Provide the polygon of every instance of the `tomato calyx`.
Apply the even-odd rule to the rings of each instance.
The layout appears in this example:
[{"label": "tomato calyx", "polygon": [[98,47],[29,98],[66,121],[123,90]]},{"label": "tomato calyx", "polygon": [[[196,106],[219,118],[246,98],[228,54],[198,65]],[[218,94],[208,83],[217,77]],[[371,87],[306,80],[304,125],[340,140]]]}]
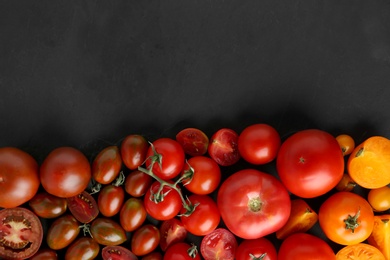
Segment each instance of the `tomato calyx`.
[{"label": "tomato calyx", "polygon": [[198,254],[198,250],[196,245],[192,244],[192,245],[187,251],[188,255],[192,258],[195,258],[197,255]]},{"label": "tomato calyx", "polygon": [[360,226],[360,223],[358,221],[359,215],[360,217],[360,207],[357,212],[354,216],[348,215],[347,219],[344,219],[345,227],[348,231],[349,228],[353,234],[355,230],[355,229]]},{"label": "tomato calyx", "polygon": [[248,201],[248,206],[251,212],[259,212],[262,208],[263,203],[261,201],[259,197],[255,197],[257,198],[253,198]]},{"label": "tomato calyx", "polygon": [[267,253],[264,253],[258,257],[254,256],[253,254],[249,254],[249,256],[250,256],[252,260],[261,260],[265,259],[265,258],[267,255]]}]

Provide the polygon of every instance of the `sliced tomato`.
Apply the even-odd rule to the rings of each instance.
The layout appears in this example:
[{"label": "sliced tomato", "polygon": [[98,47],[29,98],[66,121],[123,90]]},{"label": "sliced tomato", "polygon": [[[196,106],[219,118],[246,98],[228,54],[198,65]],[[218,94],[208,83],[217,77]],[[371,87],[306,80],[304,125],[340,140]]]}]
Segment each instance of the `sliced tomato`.
[{"label": "sliced tomato", "polygon": [[208,153],[212,159],[214,159],[219,165],[224,166],[229,166],[234,164],[238,162],[241,157],[238,148],[238,134],[234,130],[226,128],[222,128],[213,134],[210,140],[208,148]]},{"label": "sliced tomato", "polygon": [[95,219],[98,216],[99,212],[98,206],[96,201],[94,197],[84,190],[83,192],[75,196],[68,198],[67,197],[67,201],[68,207],[70,211],[75,218],[82,223],[88,223]]},{"label": "sliced tomato", "polygon": [[103,260],[136,260],[138,259],[131,251],[126,248],[122,246],[105,246],[102,250],[102,256]]},{"label": "sliced tomato", "polygon": [[209,139],[205,133],[199,129],[195,128],[188,128],[181,130],[176,136],[176,141],[178,141],[183,148],[184,152],[189,155],[192,156],[197,156],[204,155],[207,151],[207,150],[209,143]]},{"label": "sliced tomato", "polygon": [[163,221],[159,229],[160,231],[161,236],[160,241],[160,247],[164,252],[170,246],[176,243],[182,242],[186,239],[187,235],[187,231],[184,226],[180,219],[175,218],[171,218],[171,219]]},{"label": "sliced tomato", "polygon": [[219,228],[215,230],[202,238],[200,249],[202,257],[206,260],[233,260],[235,256],[238,245],[238,243],[234,235],[228,230],[224,228]]}]

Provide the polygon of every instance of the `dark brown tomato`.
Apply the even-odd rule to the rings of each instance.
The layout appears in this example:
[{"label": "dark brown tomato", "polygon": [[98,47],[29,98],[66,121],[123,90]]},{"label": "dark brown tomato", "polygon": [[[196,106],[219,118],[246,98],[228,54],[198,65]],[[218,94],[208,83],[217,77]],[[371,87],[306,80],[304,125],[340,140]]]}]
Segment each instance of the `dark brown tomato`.
[{"label": "dark brown tomato", "polygon": [[121,225],[116,222],[112,219],[103,217],[99,217],[94,220],[91,224],[90,229],[92,236],[100,245],[110,246],[114,246],[119,245],[126,241],[127,237],[125,231],[121,226]]},{"label": "dark brown tomato", "polygon": [[44,191],[38,193],[29,201],[29,205],[33,212],[40,217],[49,219],[58,217],[65,213],[67,209],[67,201],[65,198],[61,198],[50,194]]},{"label": "dark brown tomato", "polygon": [[102,256],[103,260],[138,260],[137,256],[134,255],[131,251],[124,247],[120,246],[105,246],[102,250]]},{"label": "dark brown tomato", "polygon": [[130,195],[134,197],[140,197],[144,195],[150,187],[154,180],[153,178],[145,173],[138,170],[137,170],[130,172],[126,178],[124,186],[125,187],[125,191]]},{"label": "dark brown tomato", "polygon": [[94,259],[99,255],[100,247],[99,245],[93,238],[89,237],[81,237],[77,239],[67,248],[65,255],[65,260],[90,260]]},{"label": "dark brown tomato", "polygon": [[127,168],[131,170],[135,170],[145,162],[147,151],[149,147],[149,145],[147,141],[143,136],[135,134],[131,134],[133,135],[129,135],[122,141],[120,150],[123,162]]},{"label": "dark brown tomato", "polygon": [[209,140],[207,136],[204,132],[199,129],[195,128],[188,128],[181,130],[176,136],[176,141],[178,141],[183,148],[184,152],[189,155],[192,156],[197,156],[204,155],[207,151],[207,149],[209,144]]},{"label": "dark brown tomato", "polygon": [[122,167],[122,160],[118,146],[108,146],[100,152],[98,154],[93,161],[92,166],[92,176],[95,181],[102,184],[108,184],[112,182],[118,175]]},{"label": "dark brown tomato", "polygon": [[80,223],[75,219],[75,217],[70,214],[66,214],[56,219],[50,226],[47,233],[46,237],[46,241],[49,247],[54,250],[59,250],[64,248],[71,244],[75,240],[81,231],[79,227]]},{"label": "dark brown tomato", "polygon": [[58,255],[56,251],[52,249],[48,248],[41,248],[43,249],[39,249],[37,253],[35,254],[30,258],[28,259],[33,260],[56,260],[58,259]]},{"label": "dark brown tomato", "polygon": [[75,196],[71,197],[67,199],[68,207],[70,211],[75,218],[82,223],[88,223],[95,219],[98,216],[99,212],[98,206],[96,201],[94,197],[84,190],[83,192]]},{"label": "dark brown tomato", "polygon": [[120,223],[122,227],[123,227],[125,231],[131,232],[137,229],[145,222],[147,215],[145,208],[143,204],[143,200],[136,198],[129,198],[124,204],[121,209],[120,212]]},{"label": "dark brown tomato", "polygon": [[131,249],[134,254],[138,256],[142,256],[152,252],[153,251],[158,247],[160,240],[160,233],[158,228],[151,224],[146,224],[135,231],[132,237],[131,242]]},{"label": "dark brown tomato", "polygon": [[122,186],[116,186],[111,184],[106,186],[99,192],[98,201],[98,207],[101,214],[106,217],[111,217],[117,214],[120,210],[122,206],[124,201],[125,195],[124,188],[123,190]]}]

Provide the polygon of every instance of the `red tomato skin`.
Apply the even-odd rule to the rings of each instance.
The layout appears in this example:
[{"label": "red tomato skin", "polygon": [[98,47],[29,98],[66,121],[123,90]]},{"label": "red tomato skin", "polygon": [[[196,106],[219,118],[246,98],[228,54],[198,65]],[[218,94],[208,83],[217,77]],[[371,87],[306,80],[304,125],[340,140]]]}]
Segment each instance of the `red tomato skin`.
[{"label": "red tomato skin", "polygon": [[131,248],[133,253],[138,256],[142,256],[148,254],[152,252],[158,247],[160,239],[160,233],[158,228],[151,224],[146,224],[135,231],[132,237],[131,242]]},{"label": "red tomato skin", "polygon": [[19,206],[33,198],[38,191],[40,183],[38,172],[38,163],[31,155],[17,148],[11,147],[0,148],[0,198],[1,196],[0,204],[0,208],[13,208]]},{"label": "red tomato skin", "polygon": [[142,257],[141,260],[163,260],[163,256],[159,251],[155,251],[153,252],[152,252]]},{"label": "red tomato skin", "polygon": [[122,140],[120,151],[123,162],[126,167],[131,170],[135,170],[145,162],[146,156],[147,150],[148,152],[149,145],[146,139],[141,135],[136,134],[132,134],[127,136],[126,137],[123,141]]},{"label": "red tomato skin", "polygon": [[188,231],[185,228],[183,224],[180,219],[176,218],[171,218],[171,219],[163,221],[159,228],[160,234],[160,247],[162,251],[166,251],[168,247],[172,245],[180,242],[184,242],[187,236]]},{"label": "red tomato skin", "polygon": [[134,197],[140,197],[144,195],[151,185],[153,183],[154,179],[150,176],[143,172],[138,170],[136,170],[129,173],[126,178],[125,181],[124,185],[126,193]]},{"label": "red tomato skin", "polygon": [[111,185],[111,184],[106,186],[99,192],[98,201],[97,200],[99,210],[102,215],[106,217],[111,217],[117,214],[121,209],[124,202],[125,197],[125,193],[123,188],[120,186]]},{"label": "red tomato skin", "polygon": [[80,229],[79,227],[80,223],[70,214],[66,214],[58,218],[53,222],[49,228],[48,233],[47,231],[46,241],[49,247],[54,250],[59,250],[64,248],[71,244],[77,237],[80,233]]},{"label": "red tomato skin", "polygon": [[98,256],[100,249],[99,245],[93,238],[89,237],[81,237],[77,239],[67,248],[65,255],[65,260],[84,259],[94,259]]},{"label": "red tomato skin", "polygon": [[237,236],[246,239],[256,239],[272,233],[276,231],[286,223],[290,214],[291,204],[289,194],[281,182],[272,175],[253,169],[245,169],[237,172],[227,178],[222,184],[219,189],[217,197],[217,203],[222,219],[229,230]]},{"label": "red tomato skin", "polygon": [[218,228],[202,238],[200,247],[200,251],[202,256],[205,260],[234,260],[235,255],[238,245],[237,241],[234,235],[228,230],[224,228]]},{"label": "red tomato skin", "polygon": [[28,203],[30,207],[36,215],[40,217],[49,219],[58,217],[66,212],[67,208],[67,200],[64,198],[60,198],[56,196],[50,194],[44,191],[37,193]]},{"label": "red tomato skin", "polygon": [[281,180],[288,190],[295,195],[304,198],[312,198],[320,196],[326,193],[335,187],[343,177],[344,169],[344,158],[342,152],[338,143],[334,137],[328,133],[324,131],[316,129],[308,129],[297,132],[285,140],[281,146],[277,158],[277,171]]},{"label": "red tomato skin", "polygon": [[92,236],[100,245],[109,246],[116,246],[121,244],[127,240],[125,230],[121,226],[121,225],[114,220],[110,218],[104,217],[97,217],[91,224],[90,229]]},{"label": "red tomato skin", "polygon": [[57,260],[58,258],[58,256],[55,250],[47,248],[42,248],[44,249],[39,249],[37,253],[35,254],[30,258],[28,259],[33,260]]},{"label": "red tomato skin", "polygon": [[114,181],[118,175],[122,167],[122,160],[120,154],[119,148],[116,146],[108,146],[98,153],[98,154],[95,158],[92,163],[92,178],[97,182],[103,184],[108,184]]},{"label": "red tomato skin", "polygon": [[268,163],[272,161],[276,158],[278,152],[281,144],[281,139],[279,134],[276,129],[271,126],[267,124],[254,124],[247,127],[239,134],[238,141],[238,149],[242,158],[248,162],[255,165],[260,165]]},{"label": "red tomato skin", "polygon": [[266,238],[262,237],[262,238],[247,240],[243,240],[238,246],[236,252],[236,260],[253,260],[253,255],[254,257],[258,258],[264,254],[266,254],[262,260],[277,260],[277,251],[275,247],[272,243],[271,241]]},{"label": "red tomato skin", "polygon": [[147,215],[147,213],[143,204],[143,200],[136,198],[129,198],[123,205],[120,211],[120,223],[124,230],[128,232],[131,232],[137,229],[145,222]]},{"label": "red tomato skin", "polygon": [[219,165],[224,166],[230,166],[238,162],[241,157],[238,148],[238,134],[234,130],[227,128],[223,128],[215,132],[210,139],[208,149],[208,153],[211,158],[216,161]]},{"label": "red tomato skin", "polygon": [[201,260],[200,255],[201,254],[195,253],[197,254],[193,257],[189,255],[188,250],[192,247],[189,244],[182,242],[175,244],[168,248],[165,254],[163,259],[166,260]]}]

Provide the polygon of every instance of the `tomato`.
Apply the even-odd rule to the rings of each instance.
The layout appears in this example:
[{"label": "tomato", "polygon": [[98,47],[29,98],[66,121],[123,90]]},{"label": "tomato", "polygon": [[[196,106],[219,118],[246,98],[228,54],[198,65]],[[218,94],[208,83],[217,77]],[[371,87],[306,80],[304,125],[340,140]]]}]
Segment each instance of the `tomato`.
[{"label": "tomato", "polygon": [[348,260],[352,259],[367,260],[386,260],[386,259],[382,253],[376,248],[374,246],[362,243],[357,243],[359,244],[350,245],[346,246],[338,251],[336,255],[336,259],[339,260]]},{"label": "tomato", "polygon": [[123,187],[121,186],[117,186],[110,184],[110,185],[103,186],[105,187],[99,192],[98,201],[98,206],[99,210],[102,215],[107,217],[111,217],[117,214],[121,209],[124,202],[125,197],[125,193]]},{"label": "tomato", "polygon": [[374,210],[375,211],[380,211],[378,212],[389,210],[390,208],[390,188],[389,186],[385,186],[383,187],[369,190],[367,199],[370,204]]},{"label": "tomato", "polygon": [[287,138],[281,145],[276,161],[277,171],[282,182],[291,193],[303,198],[313,198],[325,194],[336,186],[342,178],[344,171],[344,158],[338,143],[334,137],[325,131],[314,129],[310,129],[300,131]]},{"label": "tomato", "polygon": [[151,144],[153,145],[149,147],[147,155],[146,165],[149,169],[153,161],[155,162],[152,169],[153,173],[160,178],[164,180],[172,179],[179,175],[184,165],[185,160],[185,156],[184,151],[180,144],[176,141],[172,139],[168,138],[160,138],[155,141]]},{"label": "tomato", "polygon": [[390,214],[383,214],[385,215],[374,216],[374,225],[373,230],[368,239],[367,238],[367,242],[371,245],[375,246],[377,248],[382,252],[386,259],[390,259]]},{"label": "tomato", "polygon": [[320,238],[310,234],[304,233],[296,233],[286,238],[282,243],[279,249],[278,254],[278,260],[300,260],[305,259],[328,260],[335,260],[336,258],[334,253],[332,249],[325,241]]},{"label": "tomato", "polygon": [[126,178],[125,181],[124,185],[126,193],[134,197],[140,197],[144,195],[149,188],[152,183],[153,183],[154,179],[150,176],[143,172],[138,170],[137,170],[130,172]]},{"label": "tomato", "polygon": [[67,200],[64,198],[60,198],[56,196],[50,194],[44,191],[37,193],[28,203],[33,212],[40,217],[49,219],[51,218],[55,218],[65,213],[67,209]]},{"label": "tomato", "polygon": [[160,247],[162,251],[166,251],[166,249],[172,245],[180,242],[184,242],[187,236],[187,231],[184,226],[180,219],[176,218],[171,218],[171,219],[163,221],[159,229],[161,238],[160,241]]},{"label": "tomato", "polygon": [[126,248],[122,246],[105,246],[102,250],[102,256],[103,260],[138,260],[137,256],[134,255],[131,251]]},{"label": "tomato", "polygon": [[132,134],[127,136],[126,137],[123,141],[122,140],[120,151],[123,162],[128,169],[133,170],[137,169],[140,166],[145,162],[147,151],[149,147],[149,145],[147,141],[142,135]]},{"label": "tomato", "polygon": [[68,207],[70,211],[75,218],[82,223],[88,223],[95,219],[98,216],[99,212],[98,206],[96,201],[94,197],[84,190],[83,192],[75,196],[68,198],[67,197],[67,201]]},{"label": "tomato", "polygon": [[341,134],[341,135],[336,136],[336,141],[338,142],[344,156],[351,154],[352,152],[355,148],[355,143],[353,138],[349,135],[345,134]]},{"label": "tomato", "polygon": [[54,250],[59,250],[64,248],[71,244],[77,237],[81,231],[79,227],[80,223],[70,214],[66,214],[56,219],[50,226],[47,232],[46,241],[49,247]]},{"label": "tomato", "polygon": [[164,260],[169,260],[173,259],[178,260],[193,260],[191,259],[199,260],[201,259],[197,249],[195,245],[190,245],[186,243],[182,242],[180,242],[169,247],[164,255]]},{"label": "tomato", "polygon": [[98,243],[92,238],[88,237],[81,237],[77,239],[67,248],[65,255],[65,260],[84,259],[82,260],[94,259],[99,255],[100,247]]},{"label": "tomato", "polygon": [[130,198],[126,200],[126,201],[123,205],[120,211],[120,223],[121,225],[125,231],[131,232],[137,229],[145,222],[147,215],[147,213],[143,204],[143,200],[136,198]]},{"label": "tomato", "polygon": [[37,253],[36,253],[30,258],[28,259],[33,260],[57,260],[58,258],[57,252],[55,250],[47,248],[41,248],[43,249],[39,249]]},{"label": "tomato", "polygon": [[338,191],[352,191],[357,185],[355,181],[350,177],[348,173],[344,173],[342,178],[336,186],[335,189]]},{"label": "tomato", "polygon": [[183,207],[180,213],[181,217],[180,218],[186,230],[187,230],[194,235],[199,236],[203,236],[208,234],[217,228],[220,222],[220,214],[217,206],[214,200],[210,197],[206,195],[198,195],[194,194],[188,197],[189,203],[195,207],[194,211],[187,215],[187,210]]},{"label": "tomato", "polygon": [[281,139],[279,134],[276,129],[271,126],[267,124],[254,124],[247,127],[239,134],[238,141],[238,149],[240,154],[243,159],[252,164],[257,165],[265,164],[273,161],[276,157],[281,144]]},{"label": "tomato", "polygon": [[202,257],[206,260],[233,260],[237,249],[238,245],[237,241],[234,235],[228,230],[224,228],[218,228],[202,238],[200,249]]},{"label": "tomato", "polygon": [[208,153],[212,159],[216,161],[219,165],[224,166],[230,166],[238,162],[241,157],[238,148],[238,134],[234,130],[226,128],[222,128],[213,134],[210,140],[208,148]]},{"label": "tomato", "polygon": [[119,245],[126,241],[127,239],[125,231],[120,225],[112,219],[103,217],[98,217],[91,223],[90,230],[92,237],[101,245],[110,246],[114,246]]},{"label": "tomato", "polygon": [[131,242],[131,248],[133,253],[138,256],[142,256],[152,252],[153,251],[158,247],[160,240],[160,233],[158,228],[151,224],[146,224],[135,231],[132,237]]},{"label": "tomato", "polygon": [[40,179],[44,189],[51,194],[60,197],[66,197],[64,198],[75,196],[79,194],[86,189],[91,178],[91,169],[89,161],[81,151],[71,147],[59,147],[50,152],[44,160],[40,169]]},{"label": "tomato", "polygon": [[221,170],[218,164],[212,159],[208,157],[202,156],[196,156],[189,159],[183,169],[182,175],[192,176],[183,180],[183,184],[186,189],[193,193],[203,195],[209,194],[215,191],[219,185],[221,180]]},{"label": "tomato", "polygon": [[150,253],[146,255],[145,255],[140,259],[142,260],[163,260],[163,256],[159,251],[155,251]]},{"label": "tomato", "polygon": [[122,167],[122,161],[119,149],[117,146],[108,146],[98,153],[98,154],[95,158],[92,163],[92,178],[97,182],[103,184],[108,184],[112,182],[118,175]]},{"label": "tomato", "polygon": [[144,197],[144,205],[147,212],[150,216],[157,220],[165,220],[170,219],[174,217],[178,214],[182,207],[182,202],[179,193],[175,190],[165,185],[162,190],[162,194],[164,194],[163,199],[157,198],[155,202],[153,194],[157,193],[160,187],[160,183],[156,180],[151,186]]},{"label": "tomato", "polygon": [[238,246],[236,252],[235,260],[252,260],[256,259],[267,260],[277,260],[277,252],[275,247],[272,243],[271,241],[266,238],[262,238],[247,240],[243,240]]},{"label": "tomato", "polygon": [[34,197],[38,190],[40,183],[38,172],[38,164],[32,156],[25,152],[17,148],[9,147],[0,148],[0,208],[11,208],[20,206]]},{"label": "tomato", "polygon": [[289,194],[281,182],[271,175],[254,169],[243,169],[229,176],[222,184],[219,189],[217,197],[217,204],[222,218],[225,224],[230,231],[239,237],[246,239],[255,239],[273,233],[283,226],[289,218],[291,205]]},{"label": "tomato", "polygon": [[374,216],[372,208],[364,198],[354,193],[348,192],[337,192],[326,199],[319,208],[319,223],[321,228],[329,239],[341,245],[350,245],[359,243],[367,239],[373,230]]},{"label": "tomato", "polygon": [[176,141],[178,141],[183,148],[184,152],[189,155],[192,156],[200,156],[206,154],[209,142],[209,140],[207,136],[204,132],[199,129],[195,128],[188,128],[181,130],[176,136]]},{"label": "tomato", "polygon": [[24,259],[32,256],[37,252],[42,242],[43,234],[43,230],[42,225],[38,217],[32,212],[24,208],[15,207],[17,208],[4,209],[0,210],[0,258],[11,259]]}]

